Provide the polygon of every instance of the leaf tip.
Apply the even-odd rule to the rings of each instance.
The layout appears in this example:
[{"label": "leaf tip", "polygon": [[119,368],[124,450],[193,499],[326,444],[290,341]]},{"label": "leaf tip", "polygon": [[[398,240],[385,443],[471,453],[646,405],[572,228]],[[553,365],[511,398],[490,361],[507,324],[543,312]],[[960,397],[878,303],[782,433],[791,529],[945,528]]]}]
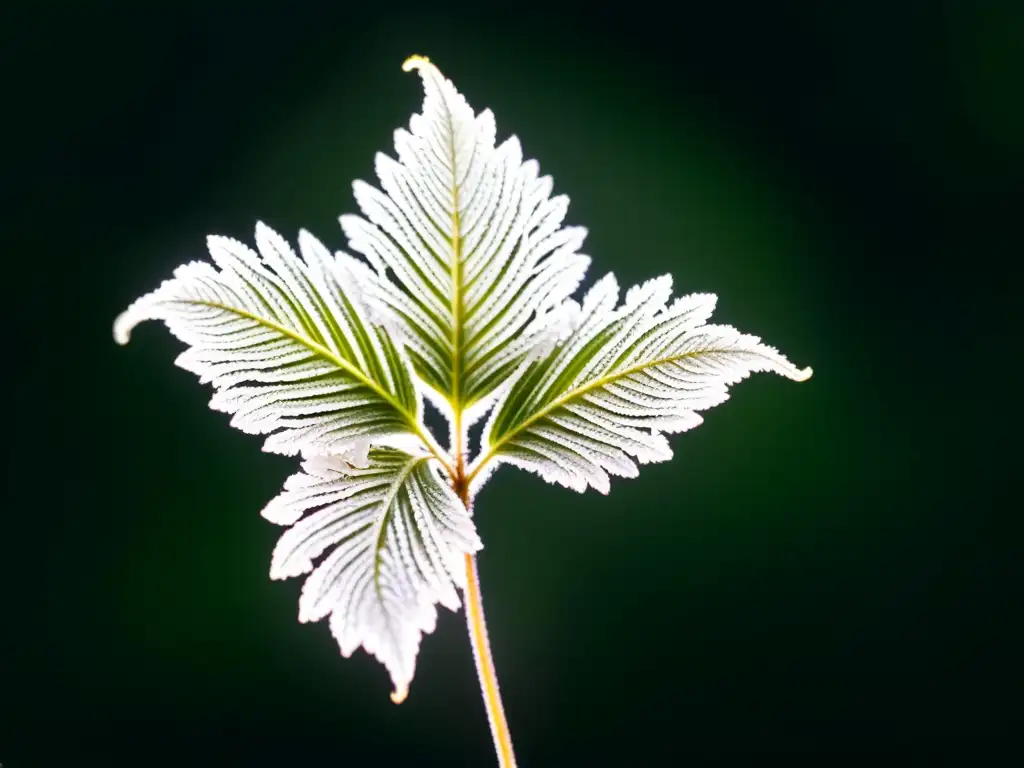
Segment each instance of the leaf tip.
[{"label": "leaf tip", "polygon": [[403,62],[402,67],[403,72],[409,72],[430,64],[430,60],[428,57],[416,54],[410,56]]},{"label": "leaf tip", "polygon": [[797,375],[793,377],[795,381],[801,382],[806,381],[813,375],[813,368],[809,366],[797,371]]},{"label": "leaf tip", "polygon": [[116,317],[113,326],[113,338],[118,345],[125,346],[130,340],[131,331],[138,321],[126,311]]},{"label": "leaf tip", "polygon": [[400,704],[407,698],[408,692],[408,687],[405,685],[399,685],[390,695],[391,701],[396,704]]}]

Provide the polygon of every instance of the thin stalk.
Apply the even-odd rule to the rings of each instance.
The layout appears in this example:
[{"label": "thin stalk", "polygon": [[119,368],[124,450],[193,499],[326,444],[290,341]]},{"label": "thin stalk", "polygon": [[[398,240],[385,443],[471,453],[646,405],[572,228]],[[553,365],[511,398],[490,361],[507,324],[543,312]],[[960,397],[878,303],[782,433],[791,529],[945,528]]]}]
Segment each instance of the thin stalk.
[{"label": "thin stalk", "polygon": [[[465,562],[467,587],[465,593],[467,625],[484,703],[490,726],[499,768],[515,768],[516,764],[510,732],[505,716],[487,631],[476,559],[473,554],[465,554]],[[469,487],[465,477],[461,454],[457,454],[456,463],[457,476],[453,483],[456,492],[469,510]]]},{"label": "thin stalk", "polygon": [[483,697],[489,721],[498,762],[500,768],[514,768],[516,764],[511,738],[502,703],[488,638],[475,556],[471,554],[465,554],[467,582],[466,598],[467,606],[467,623]]}]

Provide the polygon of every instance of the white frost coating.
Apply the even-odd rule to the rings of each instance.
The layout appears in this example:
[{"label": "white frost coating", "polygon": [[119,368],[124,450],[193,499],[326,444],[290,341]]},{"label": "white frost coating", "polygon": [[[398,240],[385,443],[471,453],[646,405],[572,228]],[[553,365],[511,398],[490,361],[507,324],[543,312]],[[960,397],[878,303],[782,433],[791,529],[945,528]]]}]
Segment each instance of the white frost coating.
[{"label": "white frost coating", "polygon": [[[395,131],[396,160],[379,153],[374,166],[382,189],[357,181],[352,187],[363,216],[344,215],[339,218],[351,249],[366,258],[376,272],[375,281],[365,281],[367,298],[406,327],[401,336],[424,379],[441,400],[454,402],[472,418],[479,418],[493,400],[494,391],[537,346],[549,347],[553,331],[542,321],[578,288],[591,259],[577,252],[587,233],[582,227],[561,227],[569,204],[566,196],[551,197],[552,178],[540,175],[536,161],[524,160],[519,142],[514,136],[495,147],[495,120],[489,109],[476,114],[456,88],[428,60],[414,56],[404,66],[421,74],[425,94],[421,113],[411,117],[409,129]],[[440,407],[451,421],[452,409]]]},{"label": "white frost coating", "polygon": [[267,434],[264,450],[293,454],[314,443],[321,450],[339,450],[353,443],[363,455],[372,441],[409,433],[420,411],[420,399],[413,386],[411,365],[394,347],[384,332],[374,329],[354,287],[357,278],[307,231],[300,232],[301,260],[278,234],[261,223],[255,228],[259,254],[238,241],[214,236],[207,239],[214,265],[198,262],[183,265],[155,291],[134,302],[114,323],[115,340],[126,344],[133,326],[146,319],[162,319],[174,335],[190,346],[175,362],[216,388],[210,407],[233,415],[232,425],[250,434]]},{"label": "white frost coating", "polygon": [[619,291],[613,276],[607,275],[587,293],[574,317],[575,331],[544,359],[524,361],[515,375],[515,382],[503,392],[484,430],[484,449],[469,471],[483,467],[491,459],[534,471],[546,480],[583,492],[589,485],[606,494],[610,486],[609,475],[631,477],[637,474],[636,464],[669,460],[672,454],[664,434],[684,431],[701,424],[700,412],[726,401],[729,387],[756,371],[771,371],[798,381],[811,377],[811,368],[798,369],[774,349],[726,325],[705,325],[715,306],[714,294],[691,294],[669,303],[672,279],[667,275],[630,288],[621,307],[615,308]]},{"label": "white frost coating", "polygon": [[[283,579],[309,573],[300,597],[299,621],[308,622],[330,617],[330,628],[346,658],[360,645],[384,664],[392,678],[396,702],[404,699],[413,676],[421,637],[435,629],[438,603],[455,612],[461,606],[455,588],[466,588],[463,556],[483,548],[467,510],[434,469],[429,456],[374,449],[365,468],[355,468],[338,456],[314,456],[303,462],[303,471],[288,478],[282,492],[261,512],[268,521],[292,527],[282,535],[272,555],[271,579]],[[326,554],[316,567],[313,562]]]},{"label": "white frost coating", "polygon": [[582,227],[562,227],[569,205],[512,136],[496,147],[495,119],[489,110],[477,113],[428,60],[414,56],[404,66],[423,77],[424,106],[394,138],[397,159],[379,153],[374,167],[382,189],[357,181],[352,187],[363,216],[341,216],[340,223],[356,256],[331,253],[305,230],[298,237],[300,259],[285,240],[261,223],[256,227],[257,252],[230,238],[208,238],[213,263],[182,264],[157,290],[135,302],[114,322],[114,338],[124,345],[136,323],[157,318],[189,346],[175,362],[215,388],[210,407],[232,415],[232,426],[267,437],[263,450],[303,455],[302,469],[262,511],[266,519],[288,527],[274,551],[270,575],[276,579],[307,574],[298,612],[301,622],[327,618],[344,656],[361,646],[385,664],[393,681],[395,702],[407,695],[422,635],[434,629],[437,603],[458,609],[457,588],[466,588],[463,555],[482,548],[468,512],[436,469],[461,466],[435,443],[422,421],[423,398],[436,405],[451,426],[450,444],[468,450],[468,428],[491,409],[478,455],[468,468],[470,502],[501,462],[522,467],[571,489],[609,492],[611,476],[636,477],[639,465],[672,458],[667,435],[699,426],[702,412],[728,399],[728,387],[755,371],[772,371],[799,381],[811,376],[758,339],[723,325],[708,325],[716,297],[699,293],[671,301],[672,280],[668,275],[632,287],[619,306],[619,286],[611,273],[597,282],[579,302],[571,300],[591,261],[579,252],[587,232]]}]

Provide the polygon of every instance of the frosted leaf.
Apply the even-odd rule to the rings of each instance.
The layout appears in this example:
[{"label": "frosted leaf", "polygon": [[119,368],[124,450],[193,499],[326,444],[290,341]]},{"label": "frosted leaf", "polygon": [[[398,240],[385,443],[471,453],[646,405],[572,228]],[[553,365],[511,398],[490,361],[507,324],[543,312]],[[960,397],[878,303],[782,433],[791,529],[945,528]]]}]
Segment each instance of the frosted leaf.
[{"label": "frosted leaf", "polygon": [[303,462],[303,471],[287,479],[283,492],[266,506],[262,514],[273,523],[292,526],[281,537],[272,555],[271,578],[281,579],[308,574],[300,598],[299,621],[308,622],[327,618],[344,657],[361,646],[384,664],[393,679],[395,703],[404,700],[413,677],[421,636],[434,631],[438,603],[454,611],[461,607],[456,588],[466,588],[464,555],[478,551],[482,546],[466,508],[438,474],[429,455],[412,455],[390,449],[372,449],[363,467],[355,467],[340,456],[315,456]]},{"label": "frosted leaf", "polygon": [[[463,557],[482,548],[469,513],[450,485],[475,493],[501,462],[523,467],[570,488],[609,491],[611,476],[636,477],[639,464],[664,461],[673,455],[666,435],[699,426],[702,412],[728,399],[729,387],[755,371],[772,371],[799,381],[811,376],[760,340],[724,325],[708,325],[716,297],[698,293],[671,301],[672,280],[668,275],[630,288],[622,302],[614,276],[603,277],[578,301],[572,299],[591,261],[579,252],[587,231],[563,225],[569,204],[512,136],[497,145],[494,115],[477,111],[425,57],[413,56],[403,67],[421,75],[424,91],[422,110],[394,135],[395,158],[379,153],[374,164],[379,188],[357,180],[352,187],[361,214],[339,218],[353,255],[331,252],[305,231],[299,234],[299,256],[268,226],[256,225],[256,251],[225,237],[207,239],[213,263],[187,262],[156,290],[133,303],[114,323],[114,337],[122,345],[139,321],[159,318],[187,347],[175,362],[214,387],[210,408],[230,414],[233,427],[266,437],[263,450],[303,456],[302,468],[262,512],[267,519],[288,527],[273,552],[272,578],[307,575],[298,608],[301,621],[327,619],[344,656],[361,646],[387,666],[400,702],[413,676],[421,637],[434,629],[438,604],[458,609],[457,588],[467,588]],[[464,473],[463,456],[446,456],[422,422],[425,397],[450,421],[452,452],[468,452],[469,426],[490,411],[479,454]]]},{"label": "frosted leaf", "polygon": [[578,287],[591,260],[577,252],[587,232],[581,227],[561,227],[569,204],[565,196],[551,197],[552,178],[540,175],[536,161],[524,159],[518,139],[513,136],[495,147],[495,121],[489,109],[476,114],[452,83],[426,58],[414,56],[403,67],[421,75],[425,94],[421,113],[413,116],[408,127],[394,132],[396,159],[378,153],[375,166],[381,189],[357,181],[353,188],[363,216],[345,215],[339,218],[351,249],[368,260],[377,279],[365,282],[367,298],[405,328],[399,333],[432,400],[452,423],[458,410],[462,435],[453,435],[453,442],[465,443],[464,429],[485,410],[500,385],[535,348],[550,346],[554,331],[536,321],[564,302]]},{"label": "frosted leaf", "polygon": [[685,431],[702,423],[699,412],[726,401],[729,387],[756,371],[771,371],[801,382],[811,376],[811,368],[798,369],[771,347],[726,325],[707,325],[717,298],[711,294],[692,294],[668,303],[671,293],[671,276],[664,276],[629,289],[623,305],[617,308],[618,288],[613,276],[607,275],[588,292],[574,316],[574,332],[563,343],[554,345],[543,358],[526,360],[501,396],[484,431],[484,448],[470,470],[476,474],[494,459],[536,472],[546,480],[580,491],[590,486],[606,494],[610,486],[609,475],[632,477],[637,474],[636,463],[666,461],[673,454],[663,434]]},{"label": "frosted leaf", "polygon": [[291,455],[314,443],[323,451],[355,446],[364,455],[371,439],[418,434],[421,399],[413,383],[411,365],[385,332],[372,326],[357,292],[348,291],[355,281],[350,272],[307,232],[300,233],[301,260],[281,237],[260,222],[255,229],[259,253],[230,238],[210,237],[207,244],[214,263],[194,262],[182,266],[155,291],[134,302],[115,322],[114,335],[118,343],[127,343],[132,328],[143,320],[159,319],[189,347],[176,362],[216,388],[210,407],[233,415],[232,425],[248,433],[269,435],[264,449]]}]

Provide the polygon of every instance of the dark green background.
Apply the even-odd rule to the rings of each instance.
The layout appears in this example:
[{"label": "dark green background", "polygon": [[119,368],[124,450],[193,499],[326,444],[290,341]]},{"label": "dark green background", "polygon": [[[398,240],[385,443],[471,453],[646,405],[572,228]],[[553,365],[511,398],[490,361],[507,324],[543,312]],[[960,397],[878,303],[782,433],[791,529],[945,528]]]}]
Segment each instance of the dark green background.
[{"label": "dark green background", "polygon": [[399,66],[414,51],[430,55],[478,109],[493,108],[502,138],[513,131],[572,201],[568,222],[588,226],[593,279],[612,269],[624,286],[670,271],[679,291],[717,291],[719,320],[760,335],[816,374],[806,385],[756,375],[696,431],[672,439],[676,459],[614,483],[610,496],[576,494],[506,467],[478,497],[483,592],[508,715],[522,766],[748,765],[772,755],[815,766],[875,755],[910,761],[961,750],[986,765],[1020,723],[1017,543],[1001,526],[1020,500],[993,501],[1011,463],[1012,442],[1001,443],[1018,406],[1000,396],[1018,366],[1019,340],[1007,330],[1020,248],[1019,197],[1024,151],[1021,2],[758,3],[537,7],[252,2],[8,6],[4,11],[8,202],[4,210],[7,416],[3,591],[0,756],[5,768],[86,765],[276,766],[489,765],[494,761],[462,618],[446,612],[424,644],[408,702],[392,706],[385,671],[363,653],[343,661],[326,626],[296,623],[299,581],[269,582],[269,556],[279,531],[257,515],[294,466],[205,407],[211,392],[171,363],[181,347],[154,323],[122,350],[110,338],[113,316],[184,261],[202,257],[207,232],[250,239],[258,217],[291,238],[305,226],[335,249],[345,245],[335,216],[355,210],[350,181],[371,178],[373,157],[420,104],[419,82]]}]

